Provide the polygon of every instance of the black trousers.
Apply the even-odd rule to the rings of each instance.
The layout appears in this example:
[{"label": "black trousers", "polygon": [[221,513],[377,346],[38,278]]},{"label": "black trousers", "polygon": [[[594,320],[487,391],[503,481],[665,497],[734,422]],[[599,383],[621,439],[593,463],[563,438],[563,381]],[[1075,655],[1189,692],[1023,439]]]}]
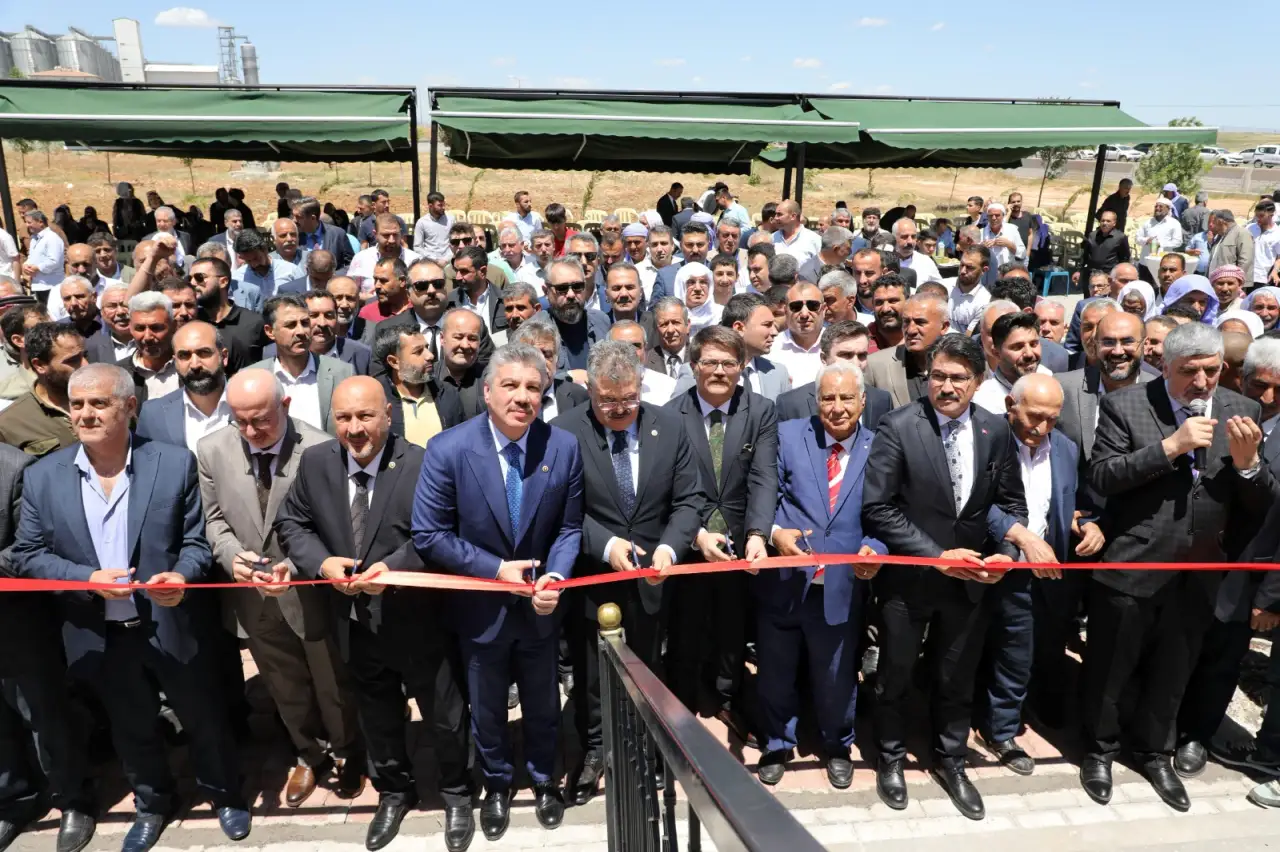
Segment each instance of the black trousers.
[{"label": "black trousers", "polygon": [[1196,665],[1190,677],[1178,716],[1178,744],[1194,741],[1206,743],[1212,740],[1226,715],[1237,685],[1243,659],[1248,650],[1253,633],[1248,622],[1223,622],[1215,619],[1205,634]]},{"label": "black trousers", "polygon": [[[586,605],[580,599],[571,605],[565,627],[571,631],[570,646],[574,678],[575,725],[584,752],[600,752],[603,748],[603,720],[601,702],[598,638],[599,626],[595,618],[586,616]],[[664,635],[663,611],[652,615],[645,611],[634,583],[615,583],[610,586],[610,600],[620,607],[627,646],[655,673],[661,674],[661,652]]]},{"label": "black trousers", "polygon": [[[742,680],[747,630],[748,575],[743,572],[677,577],[666,582],[671,584],[671,613],[668,631],[667,668],[673,692],[690,709],[697,713],[700,687],[705,681],[713,688],[720,709],[725,709],[737,699]],[[710,680],[703,674],[709,670],[712,674]]]},{"label": "black trousers", "polygon": [[[1081,707],[1085,744],[1089,757],[1110,762],[1121,750],[1122,740],[1140,760],[1147,755],[1170,754],[1174,747],[1179,707],[1203,640],[1213,620],[1213,602],[1186,572],[1182,572],[1150,598],[1136,598],[1096,582],[1089,592],[1089,639],[1085,660]],[[1121,718],[1121,696],[1132,689],[1132,708],[1127,719]]]},{"label": "black trousers", "polygon": [[913,671],[929,630],[924,662],[932,667],[930,710],[934,756],[940,766],[961,765],[965,759],[972,714],[975,675],[984,647],[989,608],[958,594],[925,602],[913,602],[893,593],[883,598],[879,665],[876,684],[875,728],[881,760],[903,760],[906,756],[907,699],[913,680]]},{"label": "black trousers", "polygon": [[1031,596],[1033,612],[1034,650],[1030,698],[1037,712],[1045,721],[1064,719],[1068,707],[1074,703],[1074,695],[1068,693],[1068,661],[1066,650],[1071,639],[1078,632],[1077,619],[1082,609],[1087,606],[1087,594],[1093,584],[1090,571],[1067,568],[1059,580],[1031,579]]},{"label": "black trousers", "polygon": [[467,805],[472,800],[473,786],[469,765],[469,718],[456,643],[446,634],[436,631],[420,648],[386,648],[384,640],[354,620],[350,624],[350,670],[355,688],[359,717],[368,757],[368,774],[373,785],[383,799],[394,798],[409,804],[417,802],[412,760],[408,751],[405,712],[405,695],[415,699],[429,734],[432,749],[439,768],[440,794],[448,806]]},{"label": "black trousers", "polygon": [[78,736],[70,720],[64,670],[52,662],[47,670],[0,678],[0,820],[22,824],[34,817],[42,790],[47,790],[51,804],[63,811],[71,809],[92,814],[94,808],[86,783],[83,737]]},{"label": "black trousers", "polygon": [[205,650],[183,663],[150,643],[150,625],[128,628],[107,623],[102,677],[97,690],[109,716],[114,744],[134,793],[137,813],[147,815],[169,815],[177,807],[176,785],[169,766],[167,747],[156,721],[160,708],[157,682],[190,737],[190,754],[199,788],[215,807],[244,807],[237,750],[230,732],[213,662]]}]

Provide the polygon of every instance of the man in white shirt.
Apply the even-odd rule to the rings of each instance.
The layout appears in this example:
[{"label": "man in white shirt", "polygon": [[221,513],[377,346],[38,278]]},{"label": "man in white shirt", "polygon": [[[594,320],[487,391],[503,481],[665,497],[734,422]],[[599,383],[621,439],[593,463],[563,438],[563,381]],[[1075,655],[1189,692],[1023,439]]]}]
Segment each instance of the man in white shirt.
[{"label": "man in white shirt", "polygon": [[1135,237],[1135,242],[1140,251],[1140,256],[1145,257],[1155,251],[1171,251],[1181,248],[1183,244],[1183,232],[1180,224],[1171,214],[1172,202],[1163,196],[1157,198],[1154,203],[1153,217],[1139,228]]},{"label": "man in white shirt", "polygon": [[33,294],[46,293],[63,280],[65,245],[60,237],[49,228],[48,220],[44,213],[38,210],[32,210],[23,215],[30,238],[28,257],[22,268],[23,275],[28,279]]},{"label": "man in white shirt", "polygon": [[219,344],[219,332],[210,324],[194,320],[178,330],[173,337],[174,362],[179,378],[180,389],[163,397],[148,399],[140,410],[136,432],[140,437],[177,444],[180,440],[193,454],[200,439],[231,423],[232,414],[225,397],[227,349]]},{"label": "man in white shirt", "polygon": [[15,240],[4,228],[0,226],[0,275],[16,278],[15,267],[19,252]]},{"label": "man in white shirt", "polygon": [[509,280],[530,284],[536,289],[541,287],[543,280],[538,276],[539,268],[534,257],[525,250],[525,238],[521,237],[522,231],[512,227],[506,227],[498,234],[498,243],[497,258],[490,254],[490,262],[501,261],[509,271]]},{"label": "man in white shirt", "polygon": [[640,277],[646,302],[650,301],[659,270],[670,265],[675,248],[675,242],[671,230],[663,225],[658,225],[648,231],[646,242],[646,256],[635,264]]},{"label": "man in white shirt", "polygon": [[[375,244],[357,253],[352,261],[347,274],[360,288],[363,298],[367,301],[374,296],[373,277],[375,268],[381,260],[399,257],[406,267],[412,266],[413,262],[419,259],[420,255],[404,246],[402,236],[399,229],[399,221],[393,214],[379,214],[375,220],[374,229]],[[446,227],[445,260],[451,258],[452,253],[448,248]]]},{"label": "man in white shirt", "polygon": [[445,211],[445,197],[440,192],[430,192],[427,198],[427,212],[416,222],[414,230],[414,250],[418,255],[440,262],[447,262],[451,256],[448,241],[448,233],[455,221]]},{"label": "man in white shirt", "polygon": [[948,300],[952,327],[964,333],[969,333],[974,323],[978,321],[983,311],[990,301],[990,293],[983,282],[991,262],[990,250],[985,245],[974,245],[967,250],[960,256],[960,266],[956,281]]},{"label": "man in white shirt", "polygon": [[1254,248],[1253,269],[1253,286],[1261,286],[1280,283],[1280,270],[1273,271],[1277,258],[1280,258],[1280,228],[1275,224],[1276,203],[1270,199],[1265,199],[1255,204],[1255,220],[1249,223],[1246,229],[1253,239]]},{"label": "man in white shirt", "polygon": [[[676,379],[670,377],[665,374],[645,367],[640,390],[642,402],[658,405],[664,405],[672,398],[676,387]],[[620,320],[611,327],[609,334],[609,340],[626,342],[634,347],[638,358],[643,361],[647,351],[647,338],[644,328],[639,323],[629,320]]]},{"label": "man in white shirt", "polygon": [[897,220],[892,227],[895,243],[895,251],[901,269],[911,269],[916,273],[916,287],[928,281],[935,281],[944,285],[950,290],[950,282],[944,281],[936,265],[932,259],[916,250],[918,228],[913,219],[904,217]]},{"label": "man in white shirt", "polygon": [[542,218],[532,207],[530,195],[527,191],[521,190],[515,193],[514,200],[517,215],[516,222],[523,240],[527,243],[531,240],[533,232],[544,227]]},{"label": "man in white shirt", "polygon": [[[81,276],[92,285],[95,299],[101,308],[101,295],[105,287],[111,284],[123,283],[100,274],[92,247],[85,244],[77,244],[67,247],[65,257],[69,275]],[[49,292],[47,307],[52,321],[60,321],[68,316],[59,285]]]},{"label": "man in white shirt", "polygon": [[[1034,315],[1016,310],[1016,305],[1014,311],[1000,316],[990,324],[990,350],[986,353],[989,364],[994,356],[995,361],[990,377],[984,380],[973,397],[973,403],[997,415],[1003,414],[1006,409],[1004,400],[1017,380],[1024,376],[1038,373],[1050,376],[1050,372],[1041,363],[1039,324]],[[994,313],[1002,308],[993,306],[990,311]],[[984,316],[984,328],[988,318]]]},{"label": "man in white shirt", "polygon": [[987,206],[987,223],[981,230],[981,244],[991,252],[986,273],[984,275],[983,284],[988,287],[992,286],[999,277],[999,267],[1013,260],[1025,261],[1027,254],[1022,238],[1016,227],[1005,225],[1006,210],[1003,205],[994,202]]},{"label": "man in white shirt", "polygon": [[821,237],[804,226],[800,207],[794,200],[786,200],[778,204],[773,223],[774,227],[773,240],[776,252],[793,256],[801,267],[819,254],[821,248]]},{"label": "man in white shirt", "polygon": [[821,293],[815,284],[800,282],[789,289],[787,296],[787,328],[774,342],[769,356],[770,360],[786,369],[794,388],[812,382],[821,366],[820,339],[825,317],[825,305]]}]

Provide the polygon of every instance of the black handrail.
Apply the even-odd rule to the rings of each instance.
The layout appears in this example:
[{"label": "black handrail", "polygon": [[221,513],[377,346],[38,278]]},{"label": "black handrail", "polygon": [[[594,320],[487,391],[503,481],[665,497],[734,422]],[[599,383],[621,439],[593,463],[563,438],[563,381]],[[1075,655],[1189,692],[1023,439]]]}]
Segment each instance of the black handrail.
[{"label": "black handrail", "polygon": [[[668,689],[657,676],[625,643],[618,606],[606,604],[598,611],[601,694],[606,754],[606,806],[610,852],[674,852],[680,848],[677,836],[675,782],[679,782],[689,801],[687,850],[700,851],[700,829],[703,824],[720,852],[820,852],[823,848],[775,797],[763,789],[747,770]],[[661,811],[657,793],[663,794]]]}]

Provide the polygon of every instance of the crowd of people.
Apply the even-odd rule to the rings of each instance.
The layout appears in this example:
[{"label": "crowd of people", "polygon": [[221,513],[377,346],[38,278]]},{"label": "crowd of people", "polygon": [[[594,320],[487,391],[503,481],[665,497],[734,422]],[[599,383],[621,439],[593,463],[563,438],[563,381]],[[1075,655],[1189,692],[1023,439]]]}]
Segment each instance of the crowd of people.
[{"label": "crowd of people", "polygon": [[[1225,209],[1207,214],[1207,278],[1178,253],[1160,254],[1151,284],[1129,257],[1119,202],[1109,197],[1080,269],[1087,295],[1076,306],[1038,297],[1032,269],[1044,265],[1048,232],[1015,191],[1005,204],[970,198],[967,221],[920,231],[913,209],[837,208],[813,231],[792,199],[766,205],[758,225],[722,183],[692,201],[679,184],[631,224],[610,215],[596,231],[573,228],[558,202],[537,211],[523,190],[495,232],[453,219],[435,191],[417,223],[395,216],[385,190],[360,197],[354,217],[284,185],[261,231],[238,191],[219,192],[207,220],[155,203],[148,214],[123,184],[110,228],[71,233],[24,199],[25,243],[6,248],[0,271],[0,570],[19,579],[96,582],[101,588],[0,595],[0,850],[52,805],[61,811],[58,852],[80,852],[94,835],[97,806],[85,756],[112,749],[133,792],[137,815],[122,842],[125,852],[150,850],[180,805],[167,751],[177,719],[199,791],[232,841],[251,832],[236,744],[248,736],[241,648],[248,648],[297,759],[282,794],[296,808],[323,786],[352,799],[370,782],[379,794],[366,848],[385,848],[419,798],[404,724],[412,697],[437,766],[447,849],[468,849],[477,828],[491,841],[508,830],[513,789],[531,784],[537,821],[548,830],[599,793],[606,762],[595,617],[605,602],[619,605],[628,644],[692,710],[714,716],[758,753],[759,781],[778,785],[798,748],[813,748],[837,790],[851,786],[858,708],[868,710],[870,739],[857,743],[889,808],[907,808],[906,757],[915,686],[923,687],[931,774],[966,818],[984,819],[983,798],[966,773],[970,736],[1013,774],[1032,775],[1036,763],[1019,742],[1026,725],[1080,735],[1080,785],[1101,806],[1111,801],[1113,761],[1125,754],[1174,810],[1192,806],[1182,779],[1200,775],[1209,759],[1280,778],[1280,705],[1270,704],[1255,744],[1218,738],[1252,636],[1280,626],[1280,574],[1222,567],[1275,561],[1280,545],[1280,335],[1272,201],[1242,230]],[[397,584],[387,572],[427,572],[512,582],[512,591],[440,591]],[[1138,233],[1136,250],[1171,249],[1170,198]],[[556,580],[640,569],[654,575],[560,592]],[[561,700],[568,699],[578,746],[561,785]],[[745,560],[742,571],[671,576],[673,564]],[[520,706],[522,773],[508,735],[508,711]],[[1280,781],[1252,791],[1256,804],[1280,807]],[[758,560],[809,554],[811,567],[770,568]],[[188,591],[185,584],[216,581],[242,588]],[[139,239],[130,258],[117,257],[117,239]],[[918,564],[880,566],[884,554],[918,559]]]}]

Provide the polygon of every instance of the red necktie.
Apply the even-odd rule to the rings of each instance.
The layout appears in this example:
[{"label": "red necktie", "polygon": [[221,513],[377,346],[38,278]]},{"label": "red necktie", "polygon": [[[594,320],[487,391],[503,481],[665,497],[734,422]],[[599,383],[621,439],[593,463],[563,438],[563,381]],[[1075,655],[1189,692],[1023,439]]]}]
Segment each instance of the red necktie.
[{"label": "red necktie", "polygon": [[840,466],[839,455],[843,450],[842,444],[836,443],[832,447],[827,460],[827,471],[829,483],[829,511],[834,512],[839,495],[843,478]]}]

